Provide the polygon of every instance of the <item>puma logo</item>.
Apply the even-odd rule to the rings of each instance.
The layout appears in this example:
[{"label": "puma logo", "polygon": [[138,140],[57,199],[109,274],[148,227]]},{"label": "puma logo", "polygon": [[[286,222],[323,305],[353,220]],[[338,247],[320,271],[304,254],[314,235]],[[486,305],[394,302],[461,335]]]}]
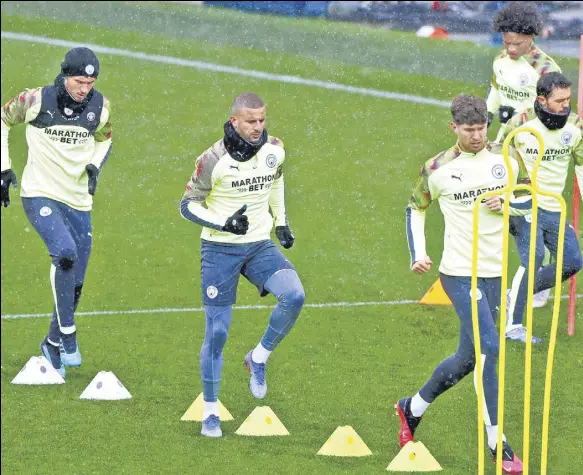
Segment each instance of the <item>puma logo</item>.
[{"label": "puma logo", "polygon": [[240,171],[238,164],[237,166],[230,165],[229,168],[232,169],[238,169],[236,170]]},{"label": "puma logo", "polygon": [[53,120],[54,117],[54,112],[53,112],[49,110],[45,111],[50,115]]},{"label": "puma logo", "polygon": [[452,179],[456,179],[460,181],[461,182],[462,182],[462,178],[463,174],[461,173],[460,172],[459,176],[453,175],[452,173],[451,177]]}]

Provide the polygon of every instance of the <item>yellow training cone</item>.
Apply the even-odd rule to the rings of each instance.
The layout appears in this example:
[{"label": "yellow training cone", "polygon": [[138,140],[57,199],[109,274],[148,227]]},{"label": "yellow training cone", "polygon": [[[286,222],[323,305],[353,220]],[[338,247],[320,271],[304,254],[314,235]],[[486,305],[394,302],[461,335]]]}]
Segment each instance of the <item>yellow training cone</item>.
[{"label": "yellow training cone", "polygon": [[318,455],[339,456],[365,456],[372,455],[371,451],[356,432],[351,426],[339,426],[332,434],[317,453]]},{"label": "yellow training cone", "polygon": [[[203,407],[204,403],[203,394],[202,391],[180,419],[182,421],[202,421],[203,413]],[[226,408],[220,401],[218,401],[219,409],[219,416],[221,421],[229,421],[234,419],[230,412]]]},{"label": "yellow training cone", "polygon": [[435,458],[430,453],[422,442],[414,442],[410,441],[401,449],[399,453],[391,462],[387,468],[387,471],[402,472],[424,472],[441,471],[442,468]]},{"label": "yellow training cone", "polygon": [[276,415],[267,405],[262,407],[256,407],[235,432],[237,435],[254,436],[278,436],[289,435],[288,431]]},{"label": "yellow training cone", "polygon": [[437,280],[420,300],[418,303],[428,305],[452,305],[451,301],[445,292],[442,286],[440,279]]}]

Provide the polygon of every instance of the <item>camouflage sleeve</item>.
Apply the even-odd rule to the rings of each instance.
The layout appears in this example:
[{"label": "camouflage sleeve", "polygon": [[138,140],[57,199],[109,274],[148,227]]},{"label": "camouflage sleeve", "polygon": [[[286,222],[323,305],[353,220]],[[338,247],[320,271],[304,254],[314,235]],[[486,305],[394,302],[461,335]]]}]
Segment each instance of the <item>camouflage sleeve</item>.
[{"label": "camouflage sleeve", "polygon": [[412,193],[410,197],[408,207],[418,210],[424,210],[428,208],[432,201],[432,198],[429,189],[429,173],[427,166],[423,166],[419,174],[416,184],[414,185]]},{"label": "camouflage sleeve", "polygon": [[202,205],[212,190],[213,184],[213,171],[219,160],[218,155],[211,148],[198,157],[195,162],[195,169],[187,185],[181,201],[180,210],[181,215],[186,219],[202,226],[212,228],[218,230],[222,230],[227,217],[217,215],[211,212]]},{"label": "camouflage sleeve", "polygon": [[10,128],[15,125],[29,122],[37,116],[40,109],[40,103],[42,99],[42,88],[36,88],[34,89],[26,89],[3,106],[0,112],[1,116],[0,124],[1,132],[1,170],[5,170],[11,168],[11,160],[9,154],[8,138]]},{"label": "camouflage sleeve", "polygon": [[[530,177],[527,169],[522,158],[518,153],[514,147],[510,146],[508,152],[510,157],[516,160],[518,164],[518,170],[516,182],[517,185],[530,185],[531,183]],[[530,192],[527,190],[518,190],[514,193],[516,197],[529,196]]]}]

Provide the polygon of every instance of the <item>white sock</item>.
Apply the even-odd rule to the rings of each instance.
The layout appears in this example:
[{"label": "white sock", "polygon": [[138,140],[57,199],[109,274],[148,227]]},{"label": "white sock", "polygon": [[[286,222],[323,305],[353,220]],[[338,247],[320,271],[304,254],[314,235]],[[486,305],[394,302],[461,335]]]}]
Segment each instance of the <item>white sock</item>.
[{"label": "white sock", "polygon": [[264,348],[260,342],[252,352],[252,358],[253,362],[261,364],[261,363],[265,364],[267,362],[268,358],[272,352]]},{"label": "white sock", "polygon": [[212,402],[210,402],[204,401],[203,412],[203,420],[205,420],[211,415],[215,415],[218,417],[220,416],[219,411],[218,401]]},{"label": "white sock", "polygon": [[[495,449],[497,444],[498,438],[498,425],[494,426],[486,425],[486,429],[488,441],[488,446],[493,450]],[[504,434],[502,434],[502,440],[506,442],[506,438]]]},{"label": "white sock", "polygon": [[426,402],[420,395],[418,392],[412,399],[410,404],[411,412],[414,417],[421,417],[428,407],[429,407],[430,403]]}]

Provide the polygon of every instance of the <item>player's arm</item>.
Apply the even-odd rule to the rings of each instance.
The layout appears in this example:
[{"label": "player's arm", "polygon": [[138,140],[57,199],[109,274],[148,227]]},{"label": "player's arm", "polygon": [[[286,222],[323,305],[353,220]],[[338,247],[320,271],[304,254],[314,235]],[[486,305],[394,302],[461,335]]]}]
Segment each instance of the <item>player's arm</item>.
[{"label": "player's arm", "polygon": [[[285,206],[285,191],[283,167],[283,160],[277,170],[275,178],[273,182],[269,198],[269,206],[273,215],[275,223],[275,233],[282,246],[287,249],[293,246],[295,239],[288,222]],[[283,148],[283,143],[275,137],[271,139],[273,143]]]},{"label": "player's arm", "polygon": [[95,144],[94,152],[90,162],[86,167],[86,171],[88,175],[88,190],[91,195],[94,195],[96,189],[98,176],[110,155],[112,144],[111,104],[104,96],[104,101],[99,124],[94,136]]},{"label": "player's arm", "polygon": [[516,114],[507,122],[501,127],[501,131],[498,139],[499,143],[503,144],[505,140],[511,132],[522,125],[528,121],[528,115],[527,111],[523,111],[517,114]]},{"label": "player's arm", "polygon": [[406,228],[408,244],[411,259],[410,264],[411,269],[418,273],[423,273],[429,271],[432,263],[426,252],[426,244],[424,228],[425,226],[425,212],[431,203],[432,199],[428,181],[429,174],[426,165],[421,170],[420,175],[413,189],[406,211]]},{"label": "player's arm", "polygon": [[12,164],[9,152],[9,132],[11,127],[20,124],[29,122],[37,116],[40,109],[41,95],[42,88],[26,89],[3,106],[0,113],[0,203],[5,207],[10,205],[9,191],[11,186],[15,188],[18,186],[17,178],[12,169]]},{"label": "player's arm", "polygon": [[493,73],[488,90],[486,95],[486,99],[488,115],[488,126],[490,126],[494,116],[498,113],[500,106],[500,97],[498,87],[496,81],[496,77],[495,73]]},{"label": "player's arm", "polygon": [[186,187],[186,190],[181,201],[180,212],[182,217],[196,224],[217,230],[222,230],[227,220],[228,216],[221,216],[208,210],[203,205],[213,186],[213,171],[218,160],[212,154],[207,151],[197,158],[195,162],[195,169]]},{"label": "player's arm", "polygon": [[41,95],[42,88],[26,89],[3,106],[0,113],[1,117],[0,123],[1,133],[1,170],[3,171],[11,168],[11,160],[9,154],[9,132],[11,127],[21,124],[29,122],[37,116],[40,109]]}]

